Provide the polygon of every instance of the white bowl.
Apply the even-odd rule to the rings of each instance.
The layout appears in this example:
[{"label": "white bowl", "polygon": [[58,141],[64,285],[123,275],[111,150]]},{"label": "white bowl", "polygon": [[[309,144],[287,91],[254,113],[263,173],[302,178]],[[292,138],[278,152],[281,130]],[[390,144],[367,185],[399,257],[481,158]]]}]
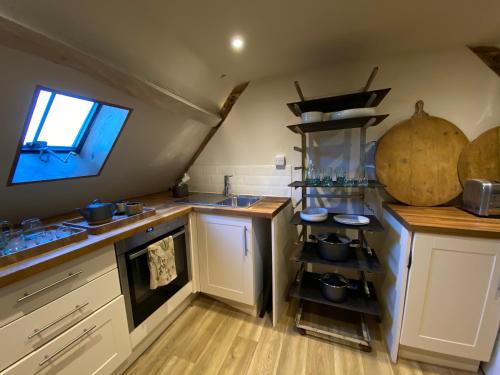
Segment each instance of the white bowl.
[{"label": "white bowl", "polygon": [[349,118],[362,117],[371,116],[375,115],[375,108],[352,108],[354,109],[350,109],[339,111],[329,113],[329,118],[332,120],[348,119]]},{"label": "white bowl", "polygon": [[307,208],[300,212],[300,216],[302,220],[313,222],[318,222],[325,221],[328,217],[328,210],[325,208]]},{"label": "white bowl", "polygon": [[370,223],[370,219],[368,217],[360,215],[344,214],[340,214],[342,215],[336,215],[334,216],[334,220],[342,224],[351,225],[365,225]]},{"label": "white bowl", "polygon": [[301,118],[303,123],[319,122],[323,121],[324,112],[314,111],[308,111],[310,112],[305,112],[301,114]]}]

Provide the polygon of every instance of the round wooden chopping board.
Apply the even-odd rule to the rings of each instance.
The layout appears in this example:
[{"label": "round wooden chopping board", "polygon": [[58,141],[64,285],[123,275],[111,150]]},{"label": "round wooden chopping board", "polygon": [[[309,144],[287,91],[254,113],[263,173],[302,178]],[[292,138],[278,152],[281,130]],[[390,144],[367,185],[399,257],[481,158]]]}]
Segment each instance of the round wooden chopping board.
[{"label": "round wooden chopping board", "polygon": [[458,170],[460,181],[463,186],[467,179],[475,178],[491,180],[500,180],[500,126],[486,131],[464,148],[460,156],[458,164]]},{"label": "round wooden chopping board", "polygon": [[417,101],[414,115],[409,119],[396,125],[387,132],[378,142],[375,158],[376,172],[378,180],[386,185],[387,192],[396,199],[406,204],[418,206],[433,206],[447,203],[458,196],[462,190],[457,171],[457,165],[460,153],[468,143],[466,136],[459,128],[450,122],[441,118],[430,116],[423,110],[423,101]]}]

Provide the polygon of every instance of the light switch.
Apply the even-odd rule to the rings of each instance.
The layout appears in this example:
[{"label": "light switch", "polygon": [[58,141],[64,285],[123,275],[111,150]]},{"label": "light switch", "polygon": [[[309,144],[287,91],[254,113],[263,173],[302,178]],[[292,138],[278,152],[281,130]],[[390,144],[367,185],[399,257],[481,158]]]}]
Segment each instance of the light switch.
[{"label": "light switch", "polygon": [[275,158],[275,166],[277,169],[281,169],[285,168],[286,164],[285,155],[276,155]]}]

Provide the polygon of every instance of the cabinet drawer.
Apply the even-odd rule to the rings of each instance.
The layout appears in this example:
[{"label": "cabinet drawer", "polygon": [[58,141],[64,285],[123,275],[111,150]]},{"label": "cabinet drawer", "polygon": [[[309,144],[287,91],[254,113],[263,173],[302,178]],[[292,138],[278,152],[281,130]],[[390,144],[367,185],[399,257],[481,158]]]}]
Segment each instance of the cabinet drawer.
[{"label": "cabinet drawer", "polygon": [[8,324],[0,329],[0,370],[5,368],[24,356],[39,348],[104,305],[121,294],[117,269],[115,269],[27,315]]},{"label": "cabinet drawer", "polygon": [[116,258],[113,246],[108,246],[71,261],[49,269],[41,273],[28,278],[17,283],[12,284],[0,289],[0,299],[2,302],[0,306],[0,327],[22,317],[56,299],[87,283],[92,280],[117,267],[116,262]]},{"label": "cabinet drawer", "polygon": [[126,359],[131,352],[129,334],[127,326],[123,296],[120,296],[38,350],[25,357],[1,373],[3,375],[50,374],[69,374],[73,375],[86,374],[110,374]]}]

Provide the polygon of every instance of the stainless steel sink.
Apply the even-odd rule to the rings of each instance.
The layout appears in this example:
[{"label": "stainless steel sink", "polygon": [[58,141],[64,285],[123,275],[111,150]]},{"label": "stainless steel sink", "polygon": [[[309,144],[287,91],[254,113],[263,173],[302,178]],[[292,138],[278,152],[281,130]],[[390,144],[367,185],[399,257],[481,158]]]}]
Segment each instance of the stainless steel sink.
[{"label": "stainless steel sink", "polygon": [[224,195],[219,194],[201,193],[193,194],[188,197],[181,199],[175,201],[178,203],[182,203],[195,205],[218,206],[230,207],[247,208],[260,201],[262,197],[250,195],[237,195],[230,197],[224,197]]},{"label": "stainless steel sink", "polygon": [[239,196],[235,196],[227,198],[222,201],[217,203],[217,205],[232,207],[246,208],[251,206],[261,200],[261,197],[257,196],[243,195],[237,195]]}]

